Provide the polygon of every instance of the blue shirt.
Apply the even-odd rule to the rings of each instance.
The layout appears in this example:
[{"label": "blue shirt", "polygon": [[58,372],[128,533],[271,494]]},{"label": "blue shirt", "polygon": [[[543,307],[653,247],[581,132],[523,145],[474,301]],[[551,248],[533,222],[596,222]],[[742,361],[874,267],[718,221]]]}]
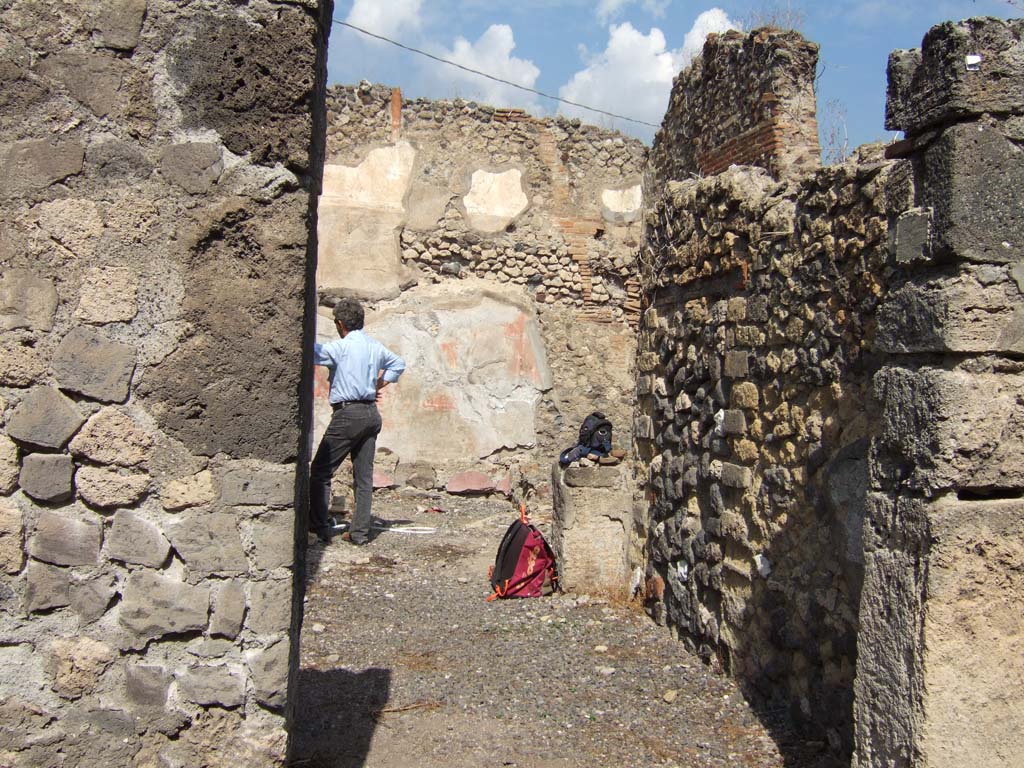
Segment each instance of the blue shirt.
[{"label": "blue shirt", "polygon": [[347,332],[346,337],[324,344],[315,343],[314,348],[314,364],[328,367],[330,384],[329,401],[333,403],[356,400],[375,401],[377,392],[376,384],[379,374],[389,383],[396,382],[405,369],[405,362],[379,342],[358,330]]}]

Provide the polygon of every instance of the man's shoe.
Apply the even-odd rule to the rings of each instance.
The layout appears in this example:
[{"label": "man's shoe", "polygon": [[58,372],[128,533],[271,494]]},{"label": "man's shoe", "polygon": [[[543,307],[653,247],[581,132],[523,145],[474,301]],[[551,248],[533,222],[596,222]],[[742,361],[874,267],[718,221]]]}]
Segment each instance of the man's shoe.
[{"label": "man's shoe", "polygon": [[316,535],[318,542],[325,545],[329,545],[332,539],[331,535],[329,531],[317,531]]},{"label": "man's shoe", "polygon": [[358,541],[353,539],[350,532],[346,531],[340,535],[341,540],[355,546],[362,546],[366,545],[369,541]]}]

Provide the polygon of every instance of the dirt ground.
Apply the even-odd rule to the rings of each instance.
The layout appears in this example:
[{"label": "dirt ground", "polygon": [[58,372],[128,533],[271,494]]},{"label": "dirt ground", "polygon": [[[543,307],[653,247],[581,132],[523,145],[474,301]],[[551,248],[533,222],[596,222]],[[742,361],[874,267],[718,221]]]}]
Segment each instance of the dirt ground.
[{"label": "dirt ground", "polygon": [[[300,669],[292,736],[292,766],[312,768],[458,768],[504,766],[543,768],[592,768],[630,766],[730,766],[806,768],[829,765],[816,744],[806,744],[754,713],[733,681],[714,672],[643,614],[637,605],[612,603],[595,596],[558,594],[544,598],[488,602],[487,572],[503,533],[517,512],[508,501],[397,496],[375,496],[374,514],[380,521],[370,545],[357,548],[336,538],[329,546],[310,544]],[[534,520],[547,535],[546,521]]]}]

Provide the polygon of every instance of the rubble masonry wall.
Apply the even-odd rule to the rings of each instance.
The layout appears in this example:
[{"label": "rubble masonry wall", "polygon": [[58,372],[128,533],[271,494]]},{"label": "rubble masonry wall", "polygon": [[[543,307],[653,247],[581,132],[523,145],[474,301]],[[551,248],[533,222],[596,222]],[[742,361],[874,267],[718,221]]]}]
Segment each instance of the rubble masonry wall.
[{"label": "rubble masonry wall", "polygon": [[312,317],[313,209],[309,203],[320,175],[313,118],[322,94],[329,2],[192,3],[169,0],[90,0],[75,3],[14,0],[0,10],[0,519],[0,763],[7,765],[283,765],[289,668],[296,662],[296,469],[306,461],[299,439],[308,423],[312,365],[303,360],[305,317]]},{"label": "rubble masonry wall", "polygon": [[[846,164],[776,183],[763,171],[735,168],[709,179],[669,182],[662,195],[645,199],[645,238],[640,260],[646,309],[640,327],[637,450],[648,466],[650,607],[704,657],[722,661],[771,711],[788,711],[797,723],[860,766],[954,765],[965,762],[1009,767],[1020,750],[1019,618],[1021,550],[1020,316],[1024,309],[1019,269],[1024,243],[1021,209],[1021,23],[977,19],[933,28],[920,51],[895,52],[890,62],[889,128],[905,130],[909,139],[886,151],[865,146]],[[679,134],[661,132],[651,160],[676,156]],[[669,113],[666,126],[693,119]],[[968,54],[980,56],[981,67],[966,67]]]},{"label": "rubble masonry wall", "polygon": [[670,624],[705,659],[717,658],[773,709],[782,709],[849,750],[852,742],[852,689],[863,565],[861,530],[864,521],[873,357],[874,315],[887,278],[887,187],[893,170],[876,149],[873,158],[821,170],[798,187],[777,183],[760,169],[734,168],[707,180],[669,183],[667,193],[649,213],[642,262],[647,309],[640,328],[637,441],[639,458],[649,467],[644,486],[649,503],[648,541],[655,617]]}]

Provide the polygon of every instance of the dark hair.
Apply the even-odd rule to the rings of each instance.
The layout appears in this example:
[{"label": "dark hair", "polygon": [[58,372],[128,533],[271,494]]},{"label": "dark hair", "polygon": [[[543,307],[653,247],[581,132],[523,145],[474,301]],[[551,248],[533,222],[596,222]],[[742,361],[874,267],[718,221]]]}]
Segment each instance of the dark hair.
[{"label": "dark hair", "polygon": [[333,315],[336,321],[340,321],[348,331],[352,331],[362,329],[364,322],[364,310],[360,303],[354,299],[342,299],[337,303],[333,309]]}]

